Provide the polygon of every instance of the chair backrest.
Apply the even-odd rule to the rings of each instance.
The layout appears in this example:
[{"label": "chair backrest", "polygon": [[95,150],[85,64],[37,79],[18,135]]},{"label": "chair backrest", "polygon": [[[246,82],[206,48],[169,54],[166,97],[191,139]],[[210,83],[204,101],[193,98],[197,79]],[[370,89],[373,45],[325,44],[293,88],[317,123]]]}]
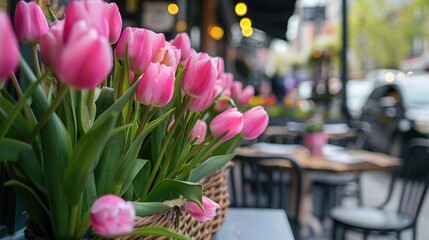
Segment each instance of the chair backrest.
[{"label": "chair backrest", "polygon": [[394,184],[397,184],[398,180],[402,179],[400,186],[400,197],[397,211],[403,215],[413,219],[412,225],[416,222],[423,204],[429,184],[429,139],[412,139],[407,146],[403,155],[403,167],[397,172],[394,175],[386,203],[390,200],[393,192]]},{"label": "chair backrest", "polygon": [[298,232],[299,224],[299,214],[302,190],[302,171],[299,165],[292,158],[264,156],[245,156],[237,155],[233,161],[234,165],[230,171],[229,185],[231,192],[230,196],[231,206],[235,207],[266,208],[273,208],[284,209],[287,213],[292,229],[296,237]]}]

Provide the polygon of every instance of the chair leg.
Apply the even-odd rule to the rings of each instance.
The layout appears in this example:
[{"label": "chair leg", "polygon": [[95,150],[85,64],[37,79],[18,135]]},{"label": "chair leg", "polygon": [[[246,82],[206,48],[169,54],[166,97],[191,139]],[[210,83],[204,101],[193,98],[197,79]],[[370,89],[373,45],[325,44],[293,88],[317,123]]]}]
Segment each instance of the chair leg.
[{"label": "chair leg", "polygon": [[331,235],[331,240],[336,240],[337,236],[336,237],[338,224],[334,219],[333,222],[333,223]]},{"label": "chair leg", "polygon": [[[416,224],[415,224],[412,229],[412,239],[415,240],[417,239],[417,237]],[[398,233],[399,237],[398,235],[398,239],[400,239],[400,233]]]},{"label": "chair leg", "polygon": [[363,240],[366,240],[368,236],[368,232],[366,231],[364,231],[363,236]]},{"label": "chair leg", "polygon": [[346,238],[346,233],[347,229],[344,225],[341,230],[342,230],[341,233],[341,240],[345,240]]}]

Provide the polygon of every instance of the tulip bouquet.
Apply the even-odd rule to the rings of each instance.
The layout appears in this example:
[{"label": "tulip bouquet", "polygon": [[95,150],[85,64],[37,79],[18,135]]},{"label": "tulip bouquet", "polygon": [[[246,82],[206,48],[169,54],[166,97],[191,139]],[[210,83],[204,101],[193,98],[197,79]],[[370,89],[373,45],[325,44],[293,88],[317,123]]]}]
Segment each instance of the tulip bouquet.
[{"label": "tulip bouquet", "polygon": [[[0,11],[0,140],[0,162],[11,178],[5,185],[13,187],[29,216],[29,220],[41,237],[56,239],[76,239],[86,237],[93,232],[100,235],[165,235],[176,238],[187,238],[170,230],[152,226],[133,230],[134,216],[148,216],[175,206],[185,207],[191,215],[202,221],[212,218],[219,206],[204,195],[205,191],[198,182],[233,158],[233,149],[241,139],[255,139],[264,131],[268,123],[268,115],[262,107],[256,106],[242,113],[238,108],[247,105],[254,92],[251,86],[243,87],[240,82],[233,80],[232,74],[224,72],[224,63],[221,57],[212,57],[191,48],[187,33],[178,34],[172,41],[166,41],[165,36],[147,29],[127,27],[123,30],[121,17],[116,3],[107,3],[100,0],[71,1],[67,6],[64,19],[58,21],[53,15],[45,17],[36,3],[17,2],[13,28],[7,15]],[[29,61],[20,56],[18,41],[33,48],[33,59]],[[19,66],[20,76],[15,75]]]}]

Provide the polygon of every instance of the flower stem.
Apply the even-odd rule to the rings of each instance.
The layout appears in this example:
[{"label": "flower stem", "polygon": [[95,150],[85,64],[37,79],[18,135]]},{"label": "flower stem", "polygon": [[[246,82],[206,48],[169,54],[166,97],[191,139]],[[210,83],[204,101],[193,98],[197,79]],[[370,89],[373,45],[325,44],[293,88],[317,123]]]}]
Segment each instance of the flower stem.
[{"label": "flower stem", "polygon": [[144,129],[145,126],[149,118],[149,113],[152,107],[150,106],[144,106],[143,108],[143,112],[142,114],[140,123],[136,133],[135,138],[137,138]]},{"label": "flower stem", "polygon": [[156,183],[160,181],[160,178],[164,177],[165,175],[166,170],[168,169],[171,161],[171,157],[178,144],[178,143],[183,135],[183,134],[186,129],[186,123],[188,123],[190,119],[191,115],[191,112],[186,112],[185,120],[184,120],[182,125],[177,136],[174,140],[174,142],[172,146],[169,150],[165,159],[165,163],[162,167],[160,173],[157,178],[155,182]]},{"label": "flower stem", "polygon": [[68,234],[70,237],[74,235],[76,231],[76,224],[78,219],[79,209],[79,204],[75,206],[71,206],[70,213],[70,221],[69,232]]},{"label": "flower stem", "polygon": [[226,152],[222,153],[224,154],[228,154],[232,152],[235,148],[237,144],[241,138],[238,134],[237,136],[235,136],[233,140],[230,144]]},{"label": "flower stem", "polygon": [[143,192],[142,196],[146,196],[149,190],[149,188],[153,185],[153,181],[160,165],[164,154],[165,154],[166,149],[173,135],[175,130],[186,111],[191,102],[192,98],[190,97],[186,98],[184,104],[179,113],[176,120],[170,130],[167,134],[166,138],[164,140],[157,158],[153,167],[147,183]]},{"label": "flower stem", "polygon": [[58,92],[58,96],[55,99],[53,103],[48,109],[42,116],[39,120],[38,123],[31,133],[29,139],[32,140],[40,131],[43,127],[48,121],[53,112],[56,110],[62,101],[69,89],[70,88],[66,85],[60,85],[60,88]]},{"label": "flower stem", "polygon": [[95,91],[95,89],[90,89],[92,90],[89,90],[87,98],[87,106],[89,117],[92,119],[94,108]]},{"label": "flower stem", "polygon": [[[24,95],[17,79],[14,73],[13,73],[11,77],[12,81],[12,83],[15,89],[19,99],[24,98]],[[31,116],[29,106],[26,104],[24,104],[23,109],[23,111],[25,118],[30,125],[31,123]]]},{"label": "flower stem", "polygon": [[208,137],[202,142],[195,147],[181,159],[180,160],[176,165],[176,166],[170,173],[167,177],[168,178],[172,178],[180,171],[190,158],[196,154],[199,151],[205,147],[205,144],[213,140],[213,136],[211,135]]},{"label": "flower stem", "polygon": [[186,174],[190,172],[197,164],[201,163],[201,160],[205,160],[213,151],[223,143],[222,141],[217,141],[207,152],[206,150],[202,157],[198,158],[194,161],[189,164],[190,165],[183,170],[179,175],[178,179],[182,178],[184,174]]},{"label": "flower stem", "polygon": [[[10,127],[14,121],[18,114],[26,104],[26,100],[32,95],[34,91],[37,87],[42,81],[45,76],[45,74],[40,77],[34,82],[29,85],[24,94],[22,98],[19,98],[18,102],[16,103],[14,108],[7,119],[0,125],[0,139],[4,137],[7,133],[8,132]],[[23,68],[23,71],[28,70],[27,68]]]},{"label": "flower stem", "polygon": [[37,44],[32,44],[32,48],[33,60],[36,76],[38,79],[41,76],[41,72],[39,62],[37,51]]}]

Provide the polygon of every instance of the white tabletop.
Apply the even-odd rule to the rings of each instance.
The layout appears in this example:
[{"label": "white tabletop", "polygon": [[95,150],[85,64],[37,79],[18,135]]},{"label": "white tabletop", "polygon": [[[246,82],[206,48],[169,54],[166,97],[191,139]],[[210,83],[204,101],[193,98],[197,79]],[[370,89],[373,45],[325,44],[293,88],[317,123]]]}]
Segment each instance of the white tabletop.
[{"label": "white tabletop", "polygon": [[229,208],[226,213],[226,220],[222,226],[221,230],[213,237],[213,240],[268,240],[294,240],[294,238],[285,211],[280,209],[268,209],[246,208]]}]

